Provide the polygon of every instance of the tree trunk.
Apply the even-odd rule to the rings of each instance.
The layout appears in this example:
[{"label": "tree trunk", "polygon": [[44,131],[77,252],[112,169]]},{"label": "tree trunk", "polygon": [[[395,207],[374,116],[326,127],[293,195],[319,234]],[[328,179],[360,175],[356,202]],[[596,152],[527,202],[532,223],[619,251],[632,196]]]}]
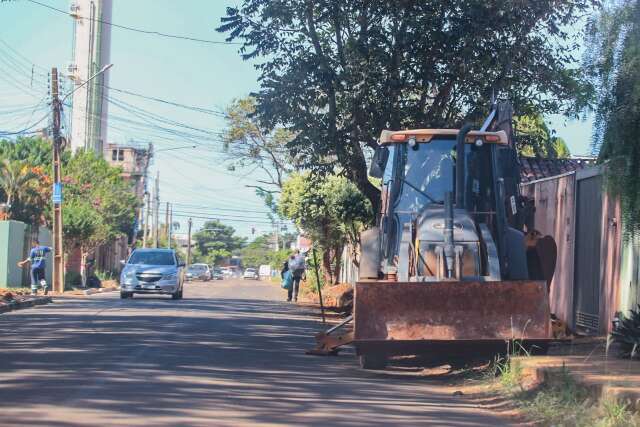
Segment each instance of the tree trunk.
[{"label": "tree trunk", "polygon": [[86,288],[87,286],[87,277],[86,262],[88,254],[89,253],[83,249],[85,248],[81,248],[81,264],[80,268],[81,280],[81,284],[82,288]]},{"label": "tree trunk", "polygon": [[335,264],[334,275],[334,280],[333,284],[336,285],[339,283],[341,267],[342,251],[342,246],[337,246],[334,250],[334,260]]},{"label": "tree trunk", "polygon": [[331,259],[330,250],[324,248],[322,258],[322,265],[324,284],[332,284],[332,278]]}]

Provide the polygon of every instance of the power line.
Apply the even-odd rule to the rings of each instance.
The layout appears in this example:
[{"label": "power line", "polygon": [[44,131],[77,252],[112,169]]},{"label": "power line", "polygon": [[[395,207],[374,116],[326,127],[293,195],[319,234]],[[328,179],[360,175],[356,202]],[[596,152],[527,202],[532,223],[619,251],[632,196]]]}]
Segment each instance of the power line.
[{"label": "power line", "polygon": [[[145,30],[138,28],[116,24],[101,19],[78,16],[79,19],[97,22],[114,27],[134,32],[151,35],[155,35],[167,38],[177,39],[202,43],[225,45],[241,45],[243,44],[238,42],[216,41],[203,39],[187,36],[171,34],[150,30]],[[68,12],[43,3],[33,0],[27,0],[29,2],[68,16]]]},{"label": "power line", "polygon": [[28,126],[21,130],[17,131],[4,131],[0,130],[0,136],[9,136],[25,134],[29,134],[36,133],[36,131],[33,131],[33,128],[49,117],[50,113],[50,112],[34,123]]},{"label": "power line", "polygon": [[183,218],[190,218],[207,220],[214,221],[216,220],[221,222],[225,221],[230,222],[234,222],[252,224],[272,225],[272,222],[268,221],[256,221],[236,219],[218,218],[220,217],[203,216],[183,214],[173,213],[173,216]]},{"label": "power line", "polygon": [[225,213],[220,214],[215,212],[207,211],[191,211],[185,210],[179,209],[181,210],[174,210],[174,212],[189,215],[193,214],[194,215],[200,215],[209,214],[214,215],[221,218],[228,219],[246,219],[265,220],[267,215],[241,215]]},{"label": "power line", "polygon": [[110,90],[144,99],[153,101],[177,107],[193,111],[224,118],[228,117],[225,112],[208,109],[201,107],[184,104],[155,97],[145,95],[137,93],[127,90],[116,88],[105,85],[101,85]]},{"label": "power line", "polygon": [[[169,202],[173,205],[186,208],[197,209],[206,209],[226,211],[235,212],[249,212],[245,209],[241,209],[223,208],[216,207],[203,205],[183,204],[184,203]],[[273,212],[263,211],[255,211],[251,213],[267,214],[271,214]]]}]

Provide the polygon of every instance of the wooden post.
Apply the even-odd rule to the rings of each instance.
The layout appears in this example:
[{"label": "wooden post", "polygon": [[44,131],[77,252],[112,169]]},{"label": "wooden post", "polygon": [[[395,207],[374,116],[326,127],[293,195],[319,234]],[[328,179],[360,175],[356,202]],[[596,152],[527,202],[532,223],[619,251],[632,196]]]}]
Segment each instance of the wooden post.
[{"label": "wooden post", "polygon": [[324,306],[323,303],[323,299],[321,289],[321,285],[319,273],[318,268],[318,263],[317,259],[315,246],[313,246],[312,249],[313,259],[314,263],[314,267],[317,284],[318,293],[322,319],[323,324],[326,323]]}]

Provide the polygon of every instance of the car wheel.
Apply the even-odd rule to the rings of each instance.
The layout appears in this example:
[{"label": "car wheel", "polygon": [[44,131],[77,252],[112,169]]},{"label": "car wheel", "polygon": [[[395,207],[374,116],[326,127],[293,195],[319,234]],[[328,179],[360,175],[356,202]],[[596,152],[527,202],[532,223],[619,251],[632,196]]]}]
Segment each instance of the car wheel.
[{"label": "car wheel", "polygon": [[179,299],[183,299],[183,291],[182,288],[179,292]]},{"label": "car wheel", "polygon": [[180,290],[176,290],[173,294],[171,294],[172,299],[174,300],[178,300],[180,297],[180,292],[181,294]]},{"label": "car wheel", "polygon": [[120,298],[123,299],[131,298],[133,295],[133,294],[126,292],[120,292]]}]

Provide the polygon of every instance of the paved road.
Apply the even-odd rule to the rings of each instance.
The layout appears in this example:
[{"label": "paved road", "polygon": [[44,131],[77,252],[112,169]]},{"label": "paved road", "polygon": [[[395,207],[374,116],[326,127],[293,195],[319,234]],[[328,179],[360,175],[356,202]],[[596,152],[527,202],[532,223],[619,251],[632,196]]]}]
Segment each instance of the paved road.
[{"label": "paved road", "polygon": [[384,425],[446,425],[451,426],[504,425],[504,421],[477,408],[464,398],[453,396],[439,384],[419,377],[360,370],[352,353],[330,358],[307,356],[302,351],[312,345],[312,336],[319,328],[318,321],[298,307],[282,302],[283,294],[277,286],[255,282],[226,281],[188,284],[183,301],[143,296],[121,301],[116,293],[80,298],[59,299],[51,305],[0,315],[0,425],[19,426],[137,426],[284,425],[361,426]]}]

